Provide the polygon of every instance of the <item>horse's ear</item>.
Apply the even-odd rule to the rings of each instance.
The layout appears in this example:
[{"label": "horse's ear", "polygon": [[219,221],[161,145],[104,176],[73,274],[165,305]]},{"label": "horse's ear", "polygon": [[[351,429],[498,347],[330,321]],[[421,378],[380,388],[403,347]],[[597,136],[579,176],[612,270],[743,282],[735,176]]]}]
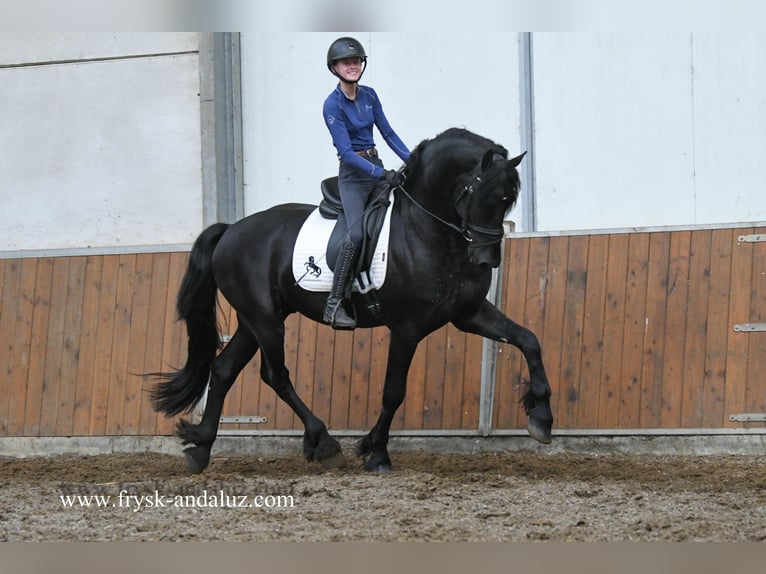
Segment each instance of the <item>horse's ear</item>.
[{"label": "horse's ear", "polygon": [[491,165],[493,161],[494,157],[494,151],[490,148],[484,155],[482,159],[481,166],[481,171],[486,171]]},{"label": "horse's ear", "polygon": [[510,165],[512,168],[516,168],[521,162],[523,158],[526,154],[527,153],[526,151],[515,157],[508,160]]}]

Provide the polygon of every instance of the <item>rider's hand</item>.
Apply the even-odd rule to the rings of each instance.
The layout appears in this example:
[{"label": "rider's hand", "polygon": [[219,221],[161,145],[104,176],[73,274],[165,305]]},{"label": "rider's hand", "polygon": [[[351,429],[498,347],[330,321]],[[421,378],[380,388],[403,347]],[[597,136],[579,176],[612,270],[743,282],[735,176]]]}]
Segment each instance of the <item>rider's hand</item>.
[{"label": "rider's hand", "polygon": [[399,181],[399,173],[394,170],[385,170],[383,174],[383,180],[393,188]]}]

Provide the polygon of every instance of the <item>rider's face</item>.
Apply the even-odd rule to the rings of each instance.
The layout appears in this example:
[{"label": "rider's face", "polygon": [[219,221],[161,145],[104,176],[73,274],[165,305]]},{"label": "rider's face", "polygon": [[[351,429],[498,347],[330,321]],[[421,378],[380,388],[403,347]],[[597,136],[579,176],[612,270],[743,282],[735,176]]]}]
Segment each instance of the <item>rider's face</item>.
[{"label": "rider's face", "polygon": [[354,82],[358,80],[361,74],[362,66],[362,59],[359,57],[349,57],[351,58],[346,58],[336,61],[334,68],[337,74],[345,81],[350,82]]}]

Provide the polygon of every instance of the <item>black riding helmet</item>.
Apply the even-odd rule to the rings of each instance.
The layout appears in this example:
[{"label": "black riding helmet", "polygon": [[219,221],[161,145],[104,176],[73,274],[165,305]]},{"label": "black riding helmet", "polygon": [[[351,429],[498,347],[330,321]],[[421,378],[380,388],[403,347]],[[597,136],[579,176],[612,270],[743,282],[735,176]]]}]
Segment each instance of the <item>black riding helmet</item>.
[{"label": "black riding helmet", "polygon": [[358,57],[362,59],[363,66],[359,78],[360,80],[366,68],[367,62],[367,57],[364,49],[359,41],[351,37],[342,37],[337,39],[330,45],[327,55],[327,67],[331,73],[340,79],[343,79],[335,71],[333,67],[337,61],[345,58]]}]

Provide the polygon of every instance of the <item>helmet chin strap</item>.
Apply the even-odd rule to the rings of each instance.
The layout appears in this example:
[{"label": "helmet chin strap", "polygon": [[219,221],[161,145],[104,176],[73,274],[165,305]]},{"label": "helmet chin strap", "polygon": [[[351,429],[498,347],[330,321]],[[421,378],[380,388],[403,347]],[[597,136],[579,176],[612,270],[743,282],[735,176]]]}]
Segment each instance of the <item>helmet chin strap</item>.
[{"label": "helmet chin strap", "polygon": [[338,78],[343,81],[350,84],[354,83],[358,83],[361,79],[365,71],[367,66],[367,62],[366,57],[363,61],[363,66],[358,78],[356,80],[350,81],[344,78],[338,73],[334,70],[335,66],[331,68],[332,73]]}]

